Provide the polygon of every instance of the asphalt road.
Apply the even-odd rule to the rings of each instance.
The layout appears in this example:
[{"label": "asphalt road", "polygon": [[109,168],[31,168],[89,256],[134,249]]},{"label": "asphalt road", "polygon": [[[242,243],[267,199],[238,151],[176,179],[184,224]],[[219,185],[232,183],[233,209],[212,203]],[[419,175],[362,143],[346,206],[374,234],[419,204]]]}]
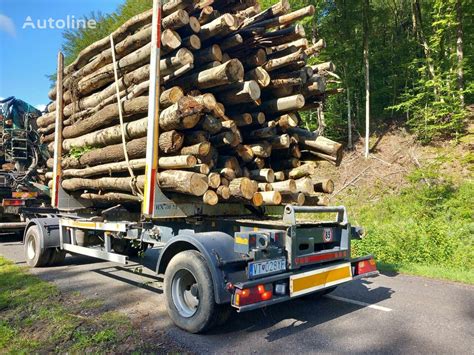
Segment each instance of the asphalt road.
[{"label": "asphalt road", "polygon": [[[138,264],[134,263],[125,267],[80,256],[68,256],[63,266],[33,269],[33,273],[46,280],[55,282],[64,293],[79,292],[85,297],[104,299],[107,308],[122,311],[149,331],[157,330],[164,331],[176,342],[193,352],[202,353],[373,353],[413,354],[417,353],[474,354],[474,287],[460,284],[403,275],[385,275],[340,286],[336,291],[320,300],[298,299],[262,310],[233,315],[228,324],[205,335],[188,334],[174,327],[167,316],[162,288],[162,279],[152,274],[158,253],[155,249],[147,251],[142,275],[136,273]],[[4,240],[0,244],[0,254],[20,264],[24,264],[22,243]]]}]

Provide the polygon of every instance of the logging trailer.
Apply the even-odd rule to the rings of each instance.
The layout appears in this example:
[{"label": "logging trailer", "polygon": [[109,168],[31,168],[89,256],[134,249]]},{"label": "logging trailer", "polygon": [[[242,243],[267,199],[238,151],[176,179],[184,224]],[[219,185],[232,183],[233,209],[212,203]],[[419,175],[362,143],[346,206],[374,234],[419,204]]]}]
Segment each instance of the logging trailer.
[{"label": "logging trailer", "polygon": [[[85,255],[126,265],[129,258],[150,246],[161,249],[155,272],[164,275],[164,290],[169,315],[177,326],[193,333],[202,332],[225,320],[230,305],[240,313],[286,301],[305,295],[329,293],[338,285],[378,273],[372,255],[352,260],[350,252],[351,240],[361,236],[360,228],[350,226],[345,207],[300,207],[289,205],[271,210],[261,207],[257,208],[240,204],[221,204],[210,206],[192,201],[179,203],[170,199],[161,191],[156,179],[158,160],[159,77],[160,47],[159,41],[160,1],[154,0],[148,119],[145,184],[141,214],[132,215],[120,206],[98,211],[88,201],[77,199],[62,189],[61,180],[63,85],[63,57],[60,52],[58,56],[56,126],[55,130],[52,205],[58,212],[29,220],[24,235],[25,257],[31,268],[52,265],[64,259],[66,253]],[[301,221],[298,214],[332,214],[338,217],[327,222]]]}]

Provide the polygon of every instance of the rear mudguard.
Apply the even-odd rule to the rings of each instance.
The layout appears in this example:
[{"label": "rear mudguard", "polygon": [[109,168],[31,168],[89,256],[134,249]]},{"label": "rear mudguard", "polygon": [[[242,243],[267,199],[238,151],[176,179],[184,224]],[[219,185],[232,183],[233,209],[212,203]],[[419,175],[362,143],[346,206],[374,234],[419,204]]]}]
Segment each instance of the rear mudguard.
[{"label": "rear mudguard", "polygon": [[24,232],[23,243],[25,240],[26,234],[29,228],[36,225],[38,228],[40,235],[40,242],[41,250],[46,250],[44,249],[51,248],[60,247],[59,218],[36,218],[28,221]]},{"label": "rear mudguard", "polygon": [[200,252],[206,260],[210,270],[214,287],[215,301],[219,304],[230,303],[231,298],[231,294],[226,291],[226,283],[225,274],[222,266],[227,262],[239,259],[241,255],[234,252],[234,239],[230,235],[220,232],[190,233],[183,233],[171,239],[161,251],[157,266],[157,274],[164,274],[169,263],[173,257],[181,251],[190,250],[196,250]]}]

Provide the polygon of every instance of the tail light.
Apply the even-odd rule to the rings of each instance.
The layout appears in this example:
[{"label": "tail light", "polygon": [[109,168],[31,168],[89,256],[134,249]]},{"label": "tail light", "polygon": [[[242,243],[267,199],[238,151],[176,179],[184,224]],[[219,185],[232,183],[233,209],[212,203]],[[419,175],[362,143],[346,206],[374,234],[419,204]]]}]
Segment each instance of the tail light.
[{"label": "tail light", "polygon": [[375,271],[377,270],[375,260],[372,258],[368,259],[357,262],[355,270],[355,275],[360,275]]},{"label": "tail light", "polygon": [[239,307],[256,303],[270,300],[273,296],[273,285],[269,284],[263,285],[264,284],[253,287],[242,289],[235,289],[233,301],[234,305]]},{"label": "tail light", "polygon": [[20,199],[3,199],[2,204],[3,207],[14,206],[23,206],[25,205],[25,201]]}]

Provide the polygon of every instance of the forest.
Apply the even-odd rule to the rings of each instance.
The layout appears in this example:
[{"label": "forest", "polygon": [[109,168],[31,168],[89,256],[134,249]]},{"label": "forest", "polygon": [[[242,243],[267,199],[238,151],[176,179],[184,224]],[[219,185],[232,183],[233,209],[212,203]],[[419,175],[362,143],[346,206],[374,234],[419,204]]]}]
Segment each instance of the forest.
[{"label": "forest", "polygon": [[[345,143],[348,148],[365,135],[366,117],[370,118],[370,132],[376,132],[394,124],[406,127],[423,143],[429,143],[434,140],[458,138],[464,133],[468,115],[466,108],[473,100],[474,90],[473,77],[474,47],[474,0],[290,0],[293,10],[312,4],[317,8],[314,17],[305,20],[306,35],[310,41],[315,42],[322,38],[326,43],[326,48],[312,60],[316,63],[330,60],[336,65],[335,75],[331,81],[330,86],[342,89],[340,94],[328,97],[324,105],[324,121],[318,120],[315,112],[306,112],[303,117],[308,128],[324,130],[327,136]],[[89,15],[99,21],[96,29],[65,32],[63,49],[66,55],[66,64],[70,63],[82,49],[111,32],[131,17],[151,7],[152,0],[126,0],[114,13],[105,15],[98,13]],[[263,9],[275,4],[278,0],[260,0]]]}]

